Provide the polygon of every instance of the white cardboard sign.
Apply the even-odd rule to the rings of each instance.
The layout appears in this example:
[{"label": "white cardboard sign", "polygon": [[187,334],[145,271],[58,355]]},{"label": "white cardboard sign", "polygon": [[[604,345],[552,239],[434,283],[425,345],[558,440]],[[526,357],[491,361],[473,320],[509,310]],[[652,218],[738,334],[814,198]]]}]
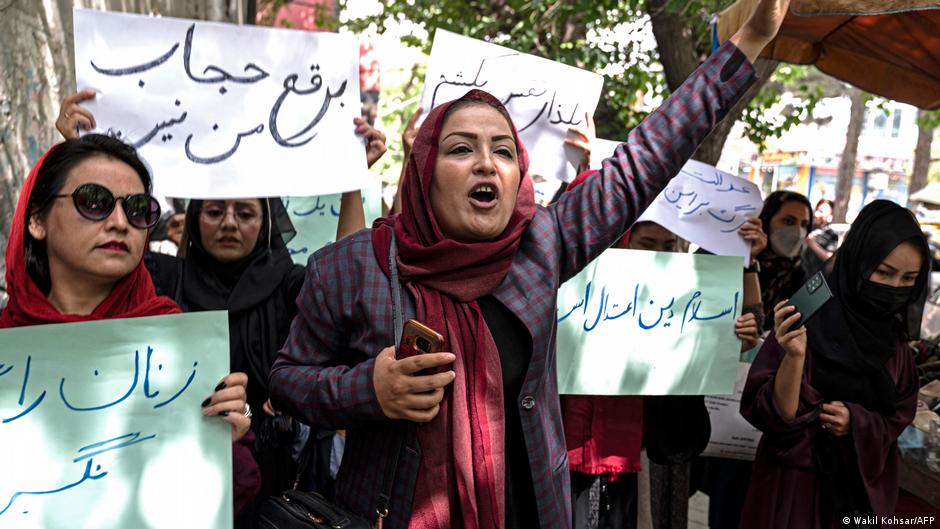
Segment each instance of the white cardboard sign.
[{"label": "white cardboard sign", "polygon": [[603,160],[613,156],[615,150],[622,142],[598,138],[594,138],[590,143],[591,150],[590,157],[590,169],[601,170]]},{"label": "white cardboard sign", "polygon": [[[737,229],[750,217],[757,216],[762,208],[762,201],[759,188],[753,183],[694,160],[689,160],[636,222],[653,221],[665,227],[679,236],[713,253],[720,255],[737,255],[743,257],[747,267],[750,259],[750,245],[737,234]],[[591,169],[601,169],[604,160],[612,156],[621,142],[596,138],[591,143]]]},{"label": "white cardboard sign", "polygon": [[705,396],[705,404],[708,410],[712,427],[710,441],[702,455],[707,456],[754,461],[758,444],[762,435],[761,431],[754,427],[742,417],[739,410],[743,390],[751,363],[738,362],[734,395],[724,396]]},{"label": "white cardboard sign", "polygon": [[354,133],[353,118],[360,114],[357,40],[354,36],[256,27],[75,9],[74,18],[76,76],[78,89],[95,89],[99,96],[85,104],[96,117],[98,132],[109,133],[135,146],[154,171],[155,194],[191,198],[225,198],[336,193],[366,187],[368,179],[363,143]]},{"label": "white cardboard sign", "polygon": [[750,259],[750,244],[736,232],[750,218],[758,215],[762,207],[762,200],[759,188],[748,180],[731,175],[701,162],[689,160],[637,221],[654,221],[677,235],[717,255],[733,255],[742,257],[746,267]]},{"label": "white cardboard sign", "polygon": [[529,153],[531,173],[570,182],[575,176],[579,153],[564,144],[569,127],[585,127],[585,113],[593,114],[598,103],[604,78],[597,74],[486,42],[438,29],[434,37],[421,104],[426,113],[439,104],[459,98],[472,89],[479,89],[491,93],[505,104]]}]

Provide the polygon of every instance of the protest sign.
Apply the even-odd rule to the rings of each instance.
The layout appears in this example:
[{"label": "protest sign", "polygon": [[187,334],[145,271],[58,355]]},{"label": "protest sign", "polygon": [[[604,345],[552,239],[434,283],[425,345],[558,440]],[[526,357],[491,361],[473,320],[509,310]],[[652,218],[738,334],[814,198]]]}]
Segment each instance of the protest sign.
[{"label": "protest sign", "polygon": [[106,132],[138,148],[155,173],[156,195],[193,198],[232,198],[289,195],[320,195],[363,188],[368,179],[363,141],[355,135],[353,119],[359,116],[358,43],[353,35],[244,26],[169,18],[161,18],[75,9],[74,18],[76,79],[78,88],[98,91],[96,99],[83,103],[96,117],[99,132]]},{"label": "protest sign", "polygon": [[743,390],[751,364],[746,362],[738,362],[734,395],[720,396],[713,395],[705,397],[705,405],[708,410],[712,427],[710,440],[702,455],[707,456],[746,460],[753,461],[762,433],[745,420],[741,415],[739,410]]},{"label": "protest sign", "polygon": [[[729,174],[697,161],[690,160],[640,217],[637,222],[650,221],[660,224],[679,236],[713,253],[721,255],[738,255],[745,259],[745,267],[750,263],[750,245],[737,234],[737,230],[747,219],[758,215],[762,207],[762,201],[758,187],[747,180]],[[604,160],[612,156],[621,142],[597,138],[591,141],[591,169],[601,169]]]},{"label": "protest sign", "polygon": [[576,149],[563,145],[570,127],[585,126],[585,113],[593,115],[601,93],[604,78],[597,74],[486,42],[436,29],[420,105],[426,113],[440,104],[460,97],[474,88],[491,93],[506,105],[529,155],[531,173],[569,182],[574,178],[580,154]]},{"label": "protest sign", "polygon": [[91,527],[99,529],[198,527],[212,529],[231,529],[233,516],[231,426],[217,417],[203,417],[201,403],[229,371],[228,319],[225,311],[0,329],[0,451],[7,455],[0,476],[0,529]]},{"label": "protest sign", "polygon": [[615,150],[622,142],[598,138],[594,138],[590,143],[591,148],[590,159],[590,169],[601,170],[603,160],[613,156]]},{"label": "protest sign", "polygon": [[637,222],[648,221],[656,222],[679,236],[715,254],[742,256],[745,267],[750,262],[750,245],[736,231],[751,217],[756,217],[762,208],[762,198],[756,185],[744,179],[728,174],[713,167],[690,159],[641,216]]},{"label": "protest sign", "polygon": [[[335,241],[340,211],[341,194],[309,197],[285,197],[284,204],[296,232],[295,236],[288,244],[288,249],[295,263],[305,265],[309,257],[320,248]],[[381,181],[373,179],[367,188],[362,190],[362,197],[366,227],[371,227],[373,221],[382,215]]]},{"label": "protest sign", "polygon": [[596,259],[579,274],[562,285],[558,293],[557,362],[559,392],[565,394],[598,395],[694,395],[731,393],[734,382],[734,366],[739,357],[740,343],[734,332],[734,324],[741,311],[742,270],[738,258],[717,256],[610,249]]}]

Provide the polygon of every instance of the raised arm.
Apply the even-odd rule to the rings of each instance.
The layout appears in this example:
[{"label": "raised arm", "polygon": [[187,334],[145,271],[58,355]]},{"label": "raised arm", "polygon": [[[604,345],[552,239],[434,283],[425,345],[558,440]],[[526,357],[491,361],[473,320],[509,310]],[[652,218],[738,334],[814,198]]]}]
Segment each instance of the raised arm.
[{"label": "raised arm", "polygon": [[723,117],[755,79],[754,71],[743,54],[732,44],[726,43],[690,76],[688,80],[636,128],[630,132],[627,141],[618,146],[612,157],[605,160],[599,173],[590,177],[577,188],[566,193],[550,207],[556,218],[557,229],[560,234],[561,282],[573,276],[612,244],[625,232],[680,169],[711,130]]},{"label": "raised arm", "polygon": [[804,368],[807,344],[806,327],[791,330],[792,326],[798,322],[801,317],[800,313],[795,311],[795,307],[786,304],[788,299],[778,303],[775,308],[775,336],[780,346],[785,353],[782,358],[774,380],[773,395],[774,403],[781,417],[788,422],[793,421],[797,415]]},{"label": "raised arm", "polygon": [[362,229],[365,228],[365,214],[362,202],[362,195],[360,190],[347,192],[342,194],[336,236],[337,241]]},{"label": "raised arm", "polygon": [[747,58],[753,64],[764,48],[774,39],[782,24],[790,5],[790,0],[762,0],[757,5],[749,20],[729,39]]},{"label": "raised arm", "polygon": [[[347,192],[342,194],[337,228],[336,241],[360,230],[365,228],[365,213],[363,208],[361,190]],[[368,167],[372,167],[377,160],[386,152],[386,139],[383,133],[369,124],[363,118],[355,118],[356,134],[364,137],[366,141],[366,151]]]},{"label": "raised arm", "polygon": [[60,107],[60,111],[55,124],[57,129],[66,140],[78,138],[82,130],[89,131],[96,129],[95,119],[92,113],[81,105],[81,102],[95,98],[97,93],[93,90],[84,90],[67,96],[63,101]]},{"label": "raised arm", "polygon": [[762,0],[751,18],[731,40],[723,45],[690,76],[683,85],[637,127],[604,163],[600,172],[576,189],[562,197],[552,208],[560,238],[558,242],[561,259],[561,281],[568,280],[613,243],[635,220],[680,169],[716,125],[755,81],[755,74],[751,62],[774,36],[789,5],[788,0]]},{"label": "raised arm", "polygon": [[[736,322],[736,334],[742,342],[742,352],[749,350],[756,346],[759,340],[760,330],[763,324],[762,318],[764,313],[758,274],[754,268],[746,268],[743,277],[743,301],[742,314]],[[750,218],[738,231],[743,239],[751,244],[751,263],[767,247],[767,236],[763,232],[760,220],[756,218]]]},{"label": "raised arm", "polygon": [[417,135],[418,131],[417,121],[423,113],[423,108],[419,107],[410,118],[402,134],[403,159],[400,177],[397,188],[389,214],[401,213],[401,197],[402,181],[405,176],[407,164],[409,159],[413,144]]}]

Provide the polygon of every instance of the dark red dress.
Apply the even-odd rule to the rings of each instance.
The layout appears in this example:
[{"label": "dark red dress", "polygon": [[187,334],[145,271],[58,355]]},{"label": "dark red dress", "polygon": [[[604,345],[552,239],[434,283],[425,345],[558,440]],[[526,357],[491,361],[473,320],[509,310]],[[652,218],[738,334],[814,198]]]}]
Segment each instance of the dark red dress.
[{"label": "dark red dress", "polygon": [[[817,436],[830,434],[822,429],[818,416],[821,404],[829,401],[812,386],[813,352],[807,351],[796,419],[788,424],[780,415],[773,400],[774,376],[785,353],[772,334],[764,344],[750,370],[741,403],[741,414],[764,434],[757,451],[753,474],[740,524],[741,529],[803,528],[812,529],[847,527],[839,521],[822,520],[820,481],[813,458]],[[896,352],[888,361],[886,366],[897,386],[896,413],[891,416],[885,416],[847,401],[851,419],[851,433],[840,440],[840,456],[856,464],[872,510],[878,518],[893,515],[898,495],[898,463],[897,438],[915,416],[918,385],[912,353],[906,343],[899,343]]]}]

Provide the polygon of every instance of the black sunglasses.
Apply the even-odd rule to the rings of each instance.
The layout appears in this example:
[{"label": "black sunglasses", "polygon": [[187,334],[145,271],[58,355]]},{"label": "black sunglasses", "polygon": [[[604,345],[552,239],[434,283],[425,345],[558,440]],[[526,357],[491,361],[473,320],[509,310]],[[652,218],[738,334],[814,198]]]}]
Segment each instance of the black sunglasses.
[{"label": "black sunglasses", "polygon": [[131,226],[141,229],[148,229],[154,226],[159,220],[161,213],[160,203],[148,193],[131,194],[123,197],[115,197],[112,192],[102,185],[91,183],[79,185],[70,195],[55,195],[55,198],[62,198],[71,197],[75,208],[84,218],[94,221],[103,221],[111,215],[118,200],[122,200],[122,205],[126,218]]}]

